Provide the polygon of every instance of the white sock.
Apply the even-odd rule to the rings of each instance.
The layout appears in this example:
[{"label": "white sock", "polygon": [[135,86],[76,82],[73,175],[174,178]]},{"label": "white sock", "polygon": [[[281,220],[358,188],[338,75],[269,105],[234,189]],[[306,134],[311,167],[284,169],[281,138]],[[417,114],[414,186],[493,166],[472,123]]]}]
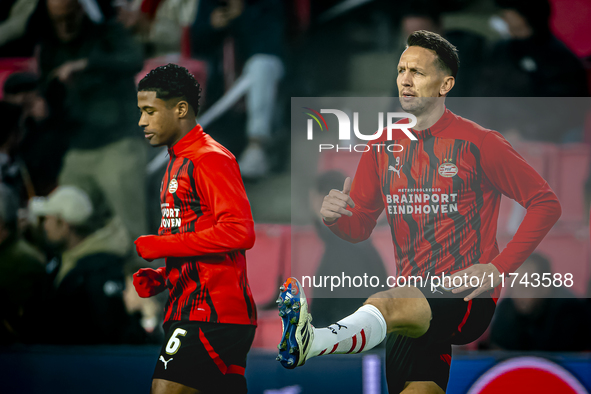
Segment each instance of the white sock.
[{"label": "white sock", "polygon": [[369,350],[381,343],[385,338],[387,331],[387,327],[386,322],[380,311],[373,305],[366,304],[361,307],[353,314],[326,328],[314,328],[314,340],[307,358],[314,357],[319,355],[334,354],[358,353]]}]

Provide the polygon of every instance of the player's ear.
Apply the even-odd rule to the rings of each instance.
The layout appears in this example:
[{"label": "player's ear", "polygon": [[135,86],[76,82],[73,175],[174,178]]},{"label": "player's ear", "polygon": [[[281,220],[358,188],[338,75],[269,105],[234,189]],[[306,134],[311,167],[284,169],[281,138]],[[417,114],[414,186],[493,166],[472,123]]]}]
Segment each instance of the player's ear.
[{"label": "player's ear", "polygon": [[443,82],[440,87],[440,93],[439,91],[440,96],[444,96],[448,94],[451,90],[455,84],[455,78],[452,76],[445,76]]},{"label": "player's ear", "polygon": [[189,107],[187,102],[185,101],[179,101],[176,106],[177,115],[179,118],[183,118],[187,115],[189,111]]}]

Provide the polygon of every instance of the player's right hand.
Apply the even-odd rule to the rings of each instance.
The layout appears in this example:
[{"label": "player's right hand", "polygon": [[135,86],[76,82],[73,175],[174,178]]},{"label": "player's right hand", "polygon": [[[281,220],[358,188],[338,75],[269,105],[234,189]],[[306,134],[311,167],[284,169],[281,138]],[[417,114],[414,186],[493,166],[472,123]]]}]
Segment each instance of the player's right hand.
[{"label": "player's right hand", "polygon": [[133,284],[138,294],[141,298],[147,298],[158,294],[166,289],[166,280],[163,274],[166,267],[162,267],[155,270],[150,268],[143,268],[133,274]]},{"label": "player's right hand", "polygon": [[345,180],[343,190],[332,189],[328,195],[324,199],[320,212],[322,217],[327,224],[335,221],[343,215],[350,216],[354,215],[351,211],[347,210],[347,205],[354,209],[355,204],[349,195],[350,194],[352,181],[349,176]]}]

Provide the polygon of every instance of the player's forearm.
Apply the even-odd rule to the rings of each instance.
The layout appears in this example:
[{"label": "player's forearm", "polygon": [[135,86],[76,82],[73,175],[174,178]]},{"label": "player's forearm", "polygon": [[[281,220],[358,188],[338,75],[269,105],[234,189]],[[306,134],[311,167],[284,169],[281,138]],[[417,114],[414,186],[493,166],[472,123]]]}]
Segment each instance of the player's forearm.
[{"label": "player's forearm", "polygon": [[254,225],[252,221],[242,221],[240,222],[234,222],[218,223],[211,227],[198,232],[192,232],[160,236],[155,238],[154,245],[145,257],[152,259],[170,257],[190,257],[207,255],[228,253],[237,250],[247,250],[253,247],[255,239]]},{"label": "player's forearm", "polygon": [[330,223],[324,222],[334,234],[348,242],[355,243],[361,242],[369,238],[373,229],[377,222],[356,209],[352,209],[353,213],[351,217],[343,215],[337,220]]},{"label": "player's forearm", "polygon": [[512,239],[507,246],[491,263],[503,274],[514,272],[533,252],[561,216],[561,206],[555,194],[550,190],[540,194],[527,207],[527,212],[520,226]]}]

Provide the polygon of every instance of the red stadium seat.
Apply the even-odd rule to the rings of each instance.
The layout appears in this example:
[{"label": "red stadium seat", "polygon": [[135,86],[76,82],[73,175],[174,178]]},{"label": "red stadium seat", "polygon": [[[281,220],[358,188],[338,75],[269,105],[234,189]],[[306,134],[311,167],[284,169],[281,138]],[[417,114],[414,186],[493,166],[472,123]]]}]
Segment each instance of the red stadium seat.
[{"label": "red stadium seat", "polygon": [[289,245],[287,241],[289,237],[289,226],[270,224],[255,224],[256,240],[254,247],[246,252],[247,260],[247,274],[253,297],[259,309],[263,309],[265,306],[269,305],[277,298],[278,288],[285,279],[286,269],[289,265],[289,261],[285,261],[289,256]]},{"label": "red stadium seat", "polygon": [[509,198],[505,196],[502,196],[497,227],[497,234],[506,234],[511,215],[513,208],[514,201]]},{"label": "red stadium seat", "polygon": [[340,171],[347,176],[353,178],[355,174],[359,161],[361,157],[361,153],[355,152],[341,151],[337,152],[332,150],[327,152],[322,152],[319,157],[318,170],[319,173],[331,170],[336,170]]},{"label": "red stadium seat", "polygon": [[[324,246],[312,226],[299,226],[292,229],[292,239],[291,258],[292,264],[291,268],[293,276],[301,280],[302,276],[311,276],[315,275],[324,251]],[[313,296],[313,289],[306,289],[306,294],[309,298]]]},{"label": "red stadium seat", "polygon": [[587,39],[591,34],[591,25],[587,22],[591,16],[591,5],[588,0],[550,0],[553,9],[550,25],[554,34],[561,41],[579,58],[587,57],[591,55],[591,42]]},{"label": "red stadium seat", "polygon": [[515,149],[550,185],[553,189],[558,186],[558,161],[560,157],[560,145],[551,143],[531,141],[525,141],[514,145]]},{"label": "red stadium seat", "polygon": [[[561,150],[560,145],[545,142],[526,141],[515,144],[515,149],[549,184],[557,195],[561,186],[560,177],[560,167]],[[513,215],[520,215],[520,209],[515,207],[515,202],[506,196],[502,196],[497,231],[500,237],[510,234],[509,224]],[[520,223],[520,218],[517,216],[517,222]]]},{"label": "red stadium seat", "polygon": [[277,310],[270,310],[259,313],[258,320],[258,325],[252,347],[255,348],[259,348],[271,350],[277,350],[277,345],[281,337],[282,331],[282,324],[279,316]]},{"label": "red stadium seat", "polygon": [[[290,276],[295,276],[301,278],[302,273],[307,275],[308,269],[312,269],[310,276],[314,273],[322,252],[321,245],[312,228],[296,229],[293,240],[291,226],[267,224],[257,224],[255,228],[257,239],[253,248],[247,254],[249,283],[258,308],[258,326],[252,347],[275,350],[281,336],[281,320],[278,316],[274,302],[279,292],[278,287]],[[292,259],[299,259],[303,261],[301,267],[292,268]],[[265,306],[271,307],[267,310],[263,310]],[[294,248],[290,248],[293,242]],[[310,296],[308,290],[306,294]]]},{"label": "red stadium seat", "polygon": [[[557,195],[561,203],[563,212],[561,218],[562,222],[580,223],[584,221],[584,185],[589,175],[589,169],[591,165],[591,150],[588,145],[579,143],[561,145],[528,141],[520,144],[516,144],[515,148],[534,169],[547,181]],[[499,220],[499,234],[503,234],[512,209],[511,202],[504,198],[501,204],[501,210]]]},{"label": "red stadium seat", "polygon": [[[553,273],[568,274],[572,274],[574,279],[573,286],[568,288],[578,296],[584,296],[586,291],[588,282],[591,277],[591,268],[590,261],[591,257],[589,241],[589,232],[588,228],[584,228],[575,233],[562,233],[557,230],[552,230],[539,245],[536,251],[547,256],[552,265]],[[510,239],[509,237],[498,238],[500,251],[503,250]]]},{"label": "red stadium seat", "polygon": [[581,223],[585,221],[584,212],[584,186],[589,174],[589,170],[591,162],[591,148],[585,144],[565,144],[561,146],[559,166],[557,166],[559,171],[557,193],[562,206],[562,213],[561,220],[564,221]]},{"label": "red stadium seat", "polygon": [[3,98],[3,87],[5,82],[10,75],[15,72],[21,72],[26,71],[31,72],[35,72],[36,67],[35,58],[0,58],[0,100],[4,99]]},{"label": "red stadium seat", "polygon": [[[278,295],[277,285],[273,284],[272,289],[268,288],[276,271],[276,267],[270,267],[265,271],[260,262],[267,255],[268,261],[272,261],[273,257],[280,254],[276,244],[277,240],[265,233],[269,225],[257,225],[257,240],[252,251],[249,251],[247,256],[249,271],[249,279],[257,304],[261,305],[258,300],[264,297],[274,301]],[[299,226],[292,228],[291,239],[291,276],[288,272],[284,277],[293,276],[301,280],[303,276],[313,276],[316,272],[324,251],[323,245],[312,226]],[[253,346],[258,348],[275,349],[281,335],[281,321],[278,317],[275,309],[259,312],[259,322]],[[393,249],[389,227],[382,226],[376,228],[370,239],[378,250],[386,265],[388,274],[394,276],[395,272]],[[306,293],[308,298],[313,298],[313,289],[307,288]],[[267,250],[263,252],[263,248],[269,248],[273,251]],[[258,274],[251,267],[257,267]],[[262,280],[256,281],[255,276]],[[283,269],[289,271],[289,266]]]}]

